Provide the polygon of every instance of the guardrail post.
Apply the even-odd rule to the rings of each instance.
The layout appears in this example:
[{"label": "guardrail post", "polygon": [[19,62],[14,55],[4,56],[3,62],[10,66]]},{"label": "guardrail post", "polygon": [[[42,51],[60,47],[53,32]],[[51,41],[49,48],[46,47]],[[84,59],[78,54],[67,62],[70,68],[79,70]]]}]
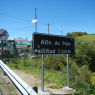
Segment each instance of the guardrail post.
[{"label": "guardrail post", "polygon": [[36,85],[34,88],[33,86],[33,90],[37,93],[38,93],[38,89]]}]

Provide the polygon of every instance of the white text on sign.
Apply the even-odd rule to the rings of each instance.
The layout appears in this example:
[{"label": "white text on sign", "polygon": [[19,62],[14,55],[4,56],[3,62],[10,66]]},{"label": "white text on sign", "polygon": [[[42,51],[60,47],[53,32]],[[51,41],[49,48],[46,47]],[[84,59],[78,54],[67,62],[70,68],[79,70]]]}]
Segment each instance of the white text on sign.
[{"label": "white text on sign", "polygon": [[[54,50],[44,49],[35,49],[35,52],[40,53],[44,53],[51,54],[55,54],[55,48]],[[65,53],[69,53],[67,54],[71,53],[71,50],[62,50],[58,49],[58,53],[62,54]]]},{"label": "white text on sign", "polygon": [[55,54],[55,48],[54,50],[44,49],[35,49],[35,52],[40,53],[47,53],[48,54],[50,53],[53,54],[51,53]]},{"label": "white text on sign", "polygon": [[62,45],[68,46],[72,45],[70,43],[63,41],[62,40]]},{"label": "white text on sign", "polygon": [[[43,40],[42,38],[41,43],[43,45],[51,45],[52,43],[52,42],[48,40]],[[71,43],[63,41],[62,42],[62,46],[71,46]],[[60,43],[61,42],[56,41],[55,40],[54,45],[58,45],[59,47]]]},{"label": "white text on sign", "polygon": [[41,42],[41,44],[46,45],[51,45],[51,41],[45,40],[42,39]]}]

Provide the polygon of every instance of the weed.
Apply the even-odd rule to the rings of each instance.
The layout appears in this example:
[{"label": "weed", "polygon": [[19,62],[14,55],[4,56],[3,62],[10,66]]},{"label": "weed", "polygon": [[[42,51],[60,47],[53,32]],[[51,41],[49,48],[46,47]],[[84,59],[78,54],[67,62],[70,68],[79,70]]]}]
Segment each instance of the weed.
[{"label": "weed", "polygon": [[[44,67],[45,65],[44,76],[44,82],[46,83],[53,84],[48,87],[53,88],[57,88],[55,89],[61,88],[67,85],[67,73],[66,62],[65,64],[66,60],[66,56],[62,55],[60,55],[61,57],[60,63],[57,58],[57,56],[55,60],[54,61],[52,54],[50,57],[46,57],[45,60]],[[94,88],[95,90],[94,86],[91,85],[90,80],[91,73],[87,65],[84,65],[80,67],[70,59],[71,60],[70,69],[69,68],[70,72],[70,87],[75,88],[77,90],[76,93],[82,93],[80,94],[84,93],[85,94],[90,93],[94,93]],[[42,65],[41,60],[42,62],[41,58],[29,60],[30,59],[26,59],[25,64],[23,63],[23,59],[20,59],[19,57],[19,61],[18,63],[20,64],[16,64],[12,63],[12,60],[10,65],[10,63],[8,63],[8,66],[11,68],[20,69],[20,70],[25,72],[26,73],[33,74],[38,77],[41,78],[41,65],[42,67],[41,63]],[[35,84],[33,85],[37,85],[39,84]],[[34,67],[35,66],[37,67]],[[93,77],[92,78],[93,80]]]},{"label": "weed", "polygon": [[40,83],[35,83],[32,85],[40,85]]}]

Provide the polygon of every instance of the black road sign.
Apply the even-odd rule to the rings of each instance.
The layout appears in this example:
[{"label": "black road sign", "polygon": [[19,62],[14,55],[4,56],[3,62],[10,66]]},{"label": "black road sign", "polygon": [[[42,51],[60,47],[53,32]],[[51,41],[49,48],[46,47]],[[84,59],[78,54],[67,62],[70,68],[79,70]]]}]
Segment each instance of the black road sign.
[{"label": "black road sign", "polygon": [[33,39],[32,45],[32,49],[34,54],[74,54],[75,52],[75,39],[72,37],[60,36],[48,34],[34,32],[32,36],[32,41]]}]

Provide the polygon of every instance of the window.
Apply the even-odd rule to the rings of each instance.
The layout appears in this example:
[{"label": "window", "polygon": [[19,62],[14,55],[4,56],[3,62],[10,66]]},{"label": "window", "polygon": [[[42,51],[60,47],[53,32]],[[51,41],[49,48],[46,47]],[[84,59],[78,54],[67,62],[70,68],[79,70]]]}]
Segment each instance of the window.
[{"label": "window", "polygon": [[22,43],[22,41],[19,42]]}]

